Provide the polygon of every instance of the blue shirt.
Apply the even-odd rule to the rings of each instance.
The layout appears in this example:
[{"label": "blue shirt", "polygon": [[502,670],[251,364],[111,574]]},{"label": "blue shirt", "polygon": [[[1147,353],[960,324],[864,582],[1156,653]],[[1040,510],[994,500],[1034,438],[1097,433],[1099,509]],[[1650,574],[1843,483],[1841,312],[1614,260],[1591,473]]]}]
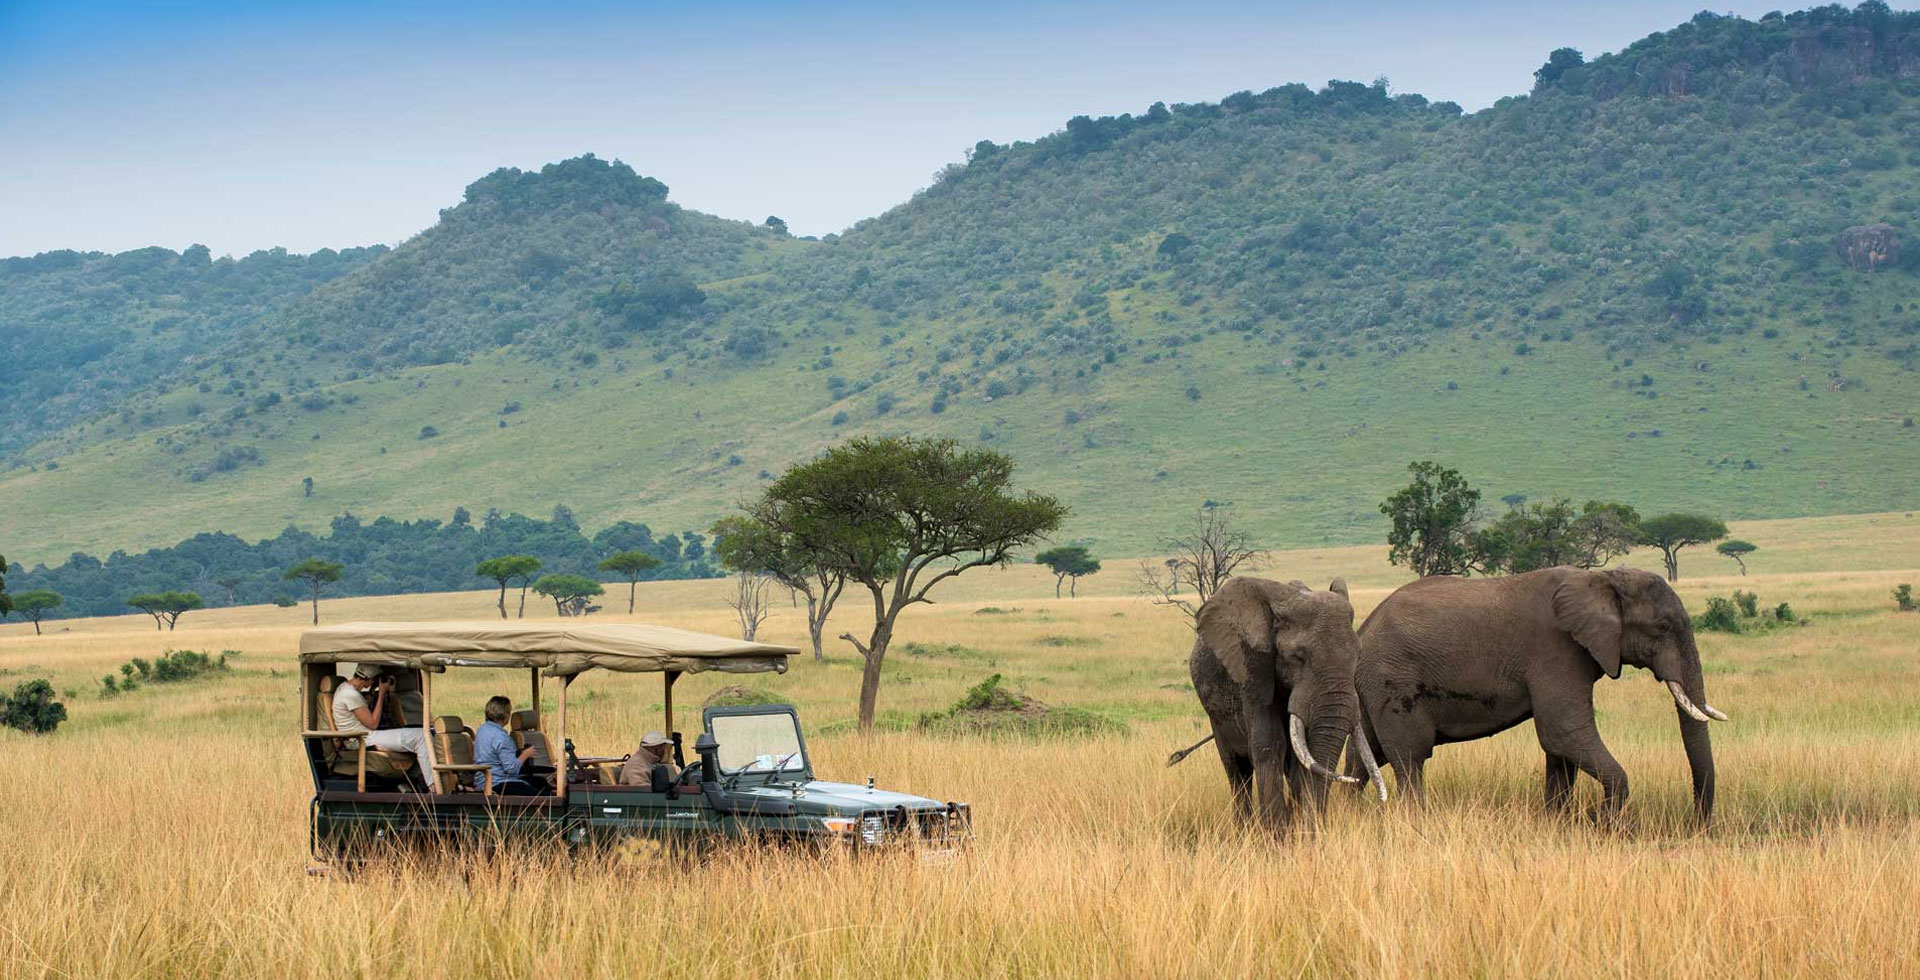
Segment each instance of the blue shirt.
[{"label": "blue shirt", "polygon": [[493,721],[486,721],[477,731],[474,744],[474,759],[476,764],[490,766],[494,786],[509,781],[520,781],[521,763],[518,756],[520,751],[505,728]]}]

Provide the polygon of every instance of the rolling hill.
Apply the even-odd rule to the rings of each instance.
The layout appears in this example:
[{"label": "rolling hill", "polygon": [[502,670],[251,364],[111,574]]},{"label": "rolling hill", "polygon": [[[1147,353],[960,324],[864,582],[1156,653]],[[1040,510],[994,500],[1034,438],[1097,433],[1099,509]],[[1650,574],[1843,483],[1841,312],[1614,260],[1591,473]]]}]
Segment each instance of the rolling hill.
[{"label": "rolling hill", "polygon": [[[1064,534],[1110,554],[1146,552],[1164,528],[1206,500],[1226,501],[1275,547],[1378,540],[1384,524],[1375,507],[1415,457],[1445,460],[1486,491],[1624,498],[1645,512],[1685,506],[1745,518],[1904,509],[1920,490],[1915,410],[1920,342],[1920,18],[1871,3],[1749,20],[1706,14],[1599,59],[1554,51],[1530,92],[1476,113],[1376,84],[1293,85],[1103,119],[1079,117],[1034,142],[978,144],[908,203],[818,242],[673,206],[660,182],[591,156],[482,178],[428,231],[391,249],[211,262],[201,253],[50,254],[0,263],[0,341],[9,388],[36,385],[0,408],[5,553],[17,561],[171,543],[201,529],[259,536],[341,515],[444,516],[459,505],[540,513],[565,502],[591,527],[625,519],[700,528],[785,465],[853,433],[949,434],[1011,452],[1027,484],[1061,494],[1076,510]],[[290,270],[239,289],[187,288],[254,263]]]}]

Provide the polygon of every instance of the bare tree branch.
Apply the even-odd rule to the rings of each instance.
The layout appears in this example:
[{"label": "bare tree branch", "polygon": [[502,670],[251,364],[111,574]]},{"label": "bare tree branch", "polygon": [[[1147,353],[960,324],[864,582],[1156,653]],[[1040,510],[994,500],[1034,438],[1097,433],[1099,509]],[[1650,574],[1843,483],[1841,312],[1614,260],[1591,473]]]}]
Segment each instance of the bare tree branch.
[{"label": "bare tree branch", "polygon": [[[1142,560],[1136,572],[1138,590],[1155,604],[1176,606],[1193,622],[1201,605],[1238,571],[1252,571],[1269,559],[1269,552],[1255,546],[1250,533],[1234,525],[1227,505],[1202,506],[1187,531],[1162,540],[1161,549],[1170,556],[1159,561]],[[1182,598],[1190,591],[1196,599]]]}]

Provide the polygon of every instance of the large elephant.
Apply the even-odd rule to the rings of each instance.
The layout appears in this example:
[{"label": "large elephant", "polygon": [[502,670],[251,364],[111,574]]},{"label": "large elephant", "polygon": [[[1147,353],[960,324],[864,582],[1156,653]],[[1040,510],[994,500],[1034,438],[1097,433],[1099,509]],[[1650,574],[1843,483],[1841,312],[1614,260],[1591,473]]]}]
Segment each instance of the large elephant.
[{"label": "large elephant", "polygon": [[1469,579],[1441,576],[1420,579],[1395,591],[1362,623],[1357,683],[1373,748],[1412,797],[1424,800],[1423,767],[1436,745],[1487,737],[1532,718],[1546,759],[1546,799],[1550,810],[1565,810],[1577,769],[1595,777],[1605,789],[1604,811],[1616,814],[1628,795],[1627,775],[1601,741],[1594,719],[1593,685],[1602,675],[1617,678],[1623,665],[1646,668],[1667,686],[1676,704],[1681,734],[1691,768],[1695,809],[1703,821],[1711,817],[1716,777],[1706,722],[1727,717],[1708,704],[1690,618],[1677,594],[1657,575],[1633,569],[1592,570],[1558,567],[1501,578]]},{"label": "large elephant", "polygon": [[1199,610],[1189,666],[1194,688],[1209,717],[1217,750],[1228,777],[1236,810],[1244,818],[1252,815],[1256,787],[1262,817],[1273,828],[1289,824],[1295,806],[1324,804],[1326,780],[1349,780],[1327,767],[1337,763],[1349,733],[1381,794],[1385,785],[1360,733],[1360,712],[1353,679],[1359,651],[1344,582],[1336,580],[1327,591],[1315,591],[1299,582],[1286,583],[1254,578],[1236,578],[1223,585]]}]

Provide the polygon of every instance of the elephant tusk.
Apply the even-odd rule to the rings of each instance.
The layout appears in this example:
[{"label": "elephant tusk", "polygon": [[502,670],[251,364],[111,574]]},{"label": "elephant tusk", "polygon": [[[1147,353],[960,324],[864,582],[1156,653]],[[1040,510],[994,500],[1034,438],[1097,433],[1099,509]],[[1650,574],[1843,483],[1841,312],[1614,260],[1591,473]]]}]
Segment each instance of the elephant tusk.
[{"label": "elephant tusk", "polygon": [[1697,721],[1705,722],[1710,720],[1725,721],[1730,720],[1727,715],[1708,705],[1704,710],[1694,704],[1677,681],[1668,681],[1667,685],[1679,708],[1690,717]]},{"label": "elephant tusk", "polygon": [[1358,754],[1376,791],[1379,801],[1383,803],[1387,802],[1388,796],[1383,776],[1361,725],[1356,724],[1352,737]]},{"label": "elephant tusk", "polygon": [[1315,775],[1338,782],[1359,783],[1358,779],[1333,772],[1314,759],[1307,743],[1304,724],[1298,715],[1289,714],[1289,730],[1292,746],[1297,757]]}]

